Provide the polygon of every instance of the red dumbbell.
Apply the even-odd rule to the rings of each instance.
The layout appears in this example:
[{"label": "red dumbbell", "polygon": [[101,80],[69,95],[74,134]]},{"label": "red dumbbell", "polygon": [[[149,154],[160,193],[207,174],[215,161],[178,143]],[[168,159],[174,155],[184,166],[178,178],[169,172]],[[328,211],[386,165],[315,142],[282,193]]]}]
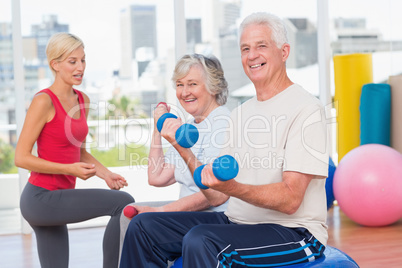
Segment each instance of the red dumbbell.
[{"label": "red dumbbell", "polygon": [[132,206],[126,206],[123,211],[124,215],[128,218],[132,218],[138,214],[138,212],[136,208]]}]

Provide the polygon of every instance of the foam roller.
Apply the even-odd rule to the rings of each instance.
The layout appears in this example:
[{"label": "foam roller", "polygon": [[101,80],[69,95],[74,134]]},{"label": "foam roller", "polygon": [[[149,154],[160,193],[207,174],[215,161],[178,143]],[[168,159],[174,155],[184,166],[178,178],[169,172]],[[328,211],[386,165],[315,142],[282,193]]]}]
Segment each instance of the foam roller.
[{"label": "foam roller", "polygon": [[391,97],[392,95],[391,104],[391,147],[402,153],[402,75],[398,75],[394,76],[390,76],[388,82],[391,88]]},{"label": "foam roller", "polygon": [[371,83],[363,86],[362,90],[360,106],[360,128],[361,132],[360,135],[361,145],[375,143],[390,146],[390,136],[391,104],[391,90],[389,84],[375,84]]},{"label": "foam roller", "polygon": [[338,162],[351,150],[359,146],[360,144],[360,114],[359,110],[361,93],[363,85],[373,82],[372,59],[372,54],[347,54],[345,55],[337,55],[333,57],[334,63],[335,95],[335,104],[337,111],[337,142]]}]

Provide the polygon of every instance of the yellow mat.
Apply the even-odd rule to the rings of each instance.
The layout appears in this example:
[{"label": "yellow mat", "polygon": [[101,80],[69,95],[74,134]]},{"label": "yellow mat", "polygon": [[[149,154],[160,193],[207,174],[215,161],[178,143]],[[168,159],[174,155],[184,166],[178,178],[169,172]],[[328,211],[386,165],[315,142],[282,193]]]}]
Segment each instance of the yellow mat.
[{"label": "yellow mat", "polygon": [[337,55],[333,57],[334,65],[335,95],[335,106],[337,110],[337,141],[338,163],[346,153],[360,145],[360,114],[359,110],[362,87],[365,84],[373,82],[372,59],[372,54],[347,54],[345,55]]}]

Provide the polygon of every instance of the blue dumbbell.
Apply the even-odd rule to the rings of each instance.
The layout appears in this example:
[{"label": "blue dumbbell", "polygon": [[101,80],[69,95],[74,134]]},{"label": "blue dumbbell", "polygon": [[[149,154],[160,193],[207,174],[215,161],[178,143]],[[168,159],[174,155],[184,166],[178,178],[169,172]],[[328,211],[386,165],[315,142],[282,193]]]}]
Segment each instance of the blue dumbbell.
[{"label": "blue dumbbell", "polygon": [[[196,127],[190,124],[184,124],[178,128],[175,134],[175,138],[179,145],[183,147],[184,148],[189,148],[193,146],[198,140],[199,136],[199,133]],[[171,113],[165,113],[158,119],[157,124],[157,128],[159,132],[161,132],[163,125],[164,121],[168,118],[177,118],[177,116]]]},{"label": "blue dumbbell", "polygon": [[[234,178],[238,175],[239,167],[237,161],[232,156],[228,155],[224,155],[220,157],[216,159],[215,159],[212,165],[213,174],[214,174],[216,178],[222,181],[226,181]],[[202,184],[201,179],[201,174],[202,170],[205,166],[206,165],[202,165],[197,168],[194,172],[194,180],[197,186],[201,189],[208,189],[208,187]]]}]

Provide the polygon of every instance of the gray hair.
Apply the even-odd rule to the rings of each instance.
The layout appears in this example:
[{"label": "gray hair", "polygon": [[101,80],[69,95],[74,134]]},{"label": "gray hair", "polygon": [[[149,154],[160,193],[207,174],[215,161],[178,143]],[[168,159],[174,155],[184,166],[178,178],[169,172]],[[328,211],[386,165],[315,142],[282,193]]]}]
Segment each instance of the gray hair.
[{"label": "gray hair", "polygon": [[200,66],[204,73],[205,81],[206,88],[209,93],[215,95],[217,103],[221,106],[225,104],[227,100],[228,96],[228,84],[224,76],[224,72],[221,65],[220,61],[216,57],[212,56],[208,57],[200,54],[190,54],[182,57],[177,63],[173,72],[172,81],[175,88],[176,81],[186,76],[190,72],[191,67],[196,66]]},{"label": "gray hair", "polygon": [[250,25],[263,25],[269,27],[272,31],[271,35],[271,39],[275,42],[278,48],[281,48],[283,44],[288,43],[287,32],[286,27],[283,20],[276,16],[272,14],[264,12],[257,12],[251,14],[244,19],[240,26],[239,30],[240,38],[245,28]]}]

